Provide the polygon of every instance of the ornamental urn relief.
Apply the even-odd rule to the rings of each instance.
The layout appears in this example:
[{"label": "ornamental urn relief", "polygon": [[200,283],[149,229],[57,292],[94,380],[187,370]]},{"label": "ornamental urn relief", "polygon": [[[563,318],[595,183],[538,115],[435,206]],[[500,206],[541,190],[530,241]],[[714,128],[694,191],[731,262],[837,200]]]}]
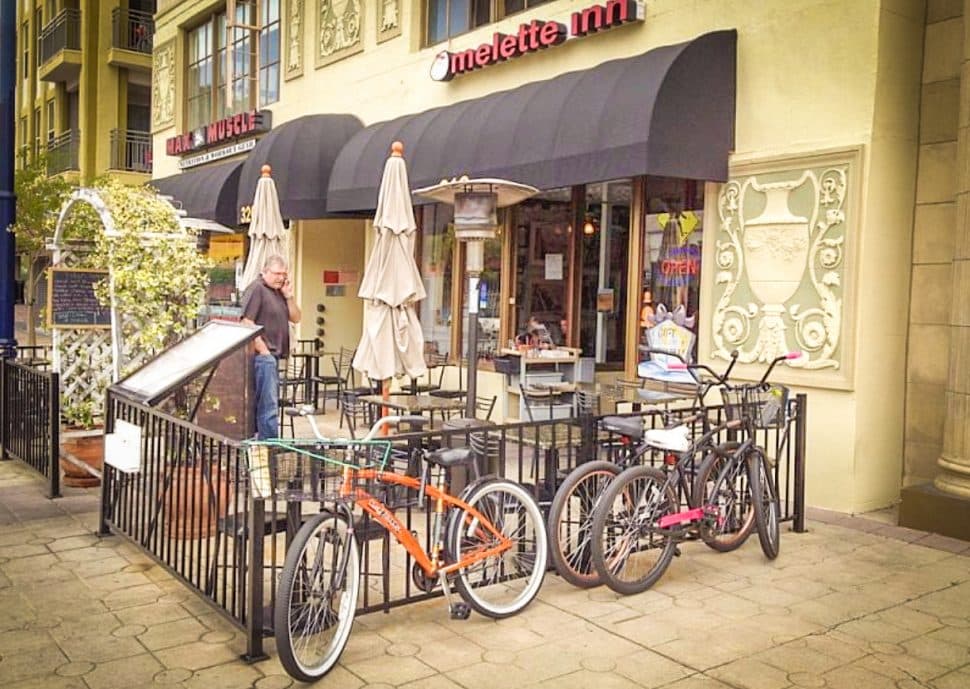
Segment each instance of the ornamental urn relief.
[{"label": "ornamental urn relief", "polygon": [[790,193],[805,181],[804,176],[797,180],[761,184],[753,180],[750,186],[753,191],[765,193],[766,203],[763,213],[754,218],[746,220],[742,218],[742,242],[747,263],[747,273],[751,289],[763,304],[765,311],[775,311],[794,294],[802,280],[809,251],[809,219],[792,214],[788,202]]}]

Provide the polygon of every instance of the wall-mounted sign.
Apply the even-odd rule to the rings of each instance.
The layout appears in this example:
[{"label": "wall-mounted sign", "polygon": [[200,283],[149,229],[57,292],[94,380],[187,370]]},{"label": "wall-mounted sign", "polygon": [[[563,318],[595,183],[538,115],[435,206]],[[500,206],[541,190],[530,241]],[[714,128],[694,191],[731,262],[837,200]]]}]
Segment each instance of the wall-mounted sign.
[{"label": "wall-mounted sign", "polygon": [[595,5],[575,12],[570,16],[570,26],[554,21],[533,20],[529,23],[520,24],[515,34],[494,33],[491,42],[460,52],[443,51],[437,54],[431,68],[431,78],[436,81],[448,81],[460,74],[478,69],[564,43],[568,39],[582,37],[629,23],[642,21],[645,13],[643,3],[637,0],[609,0],[603,5]]},{"label": "wall-mounted sign", "polygon": [[257,139],[248,139],[223,148],[207,151],[201,154],[185,158],[179,161],[179,165],[180,169],[186,169],[252,150],[256,146]]},{"label": "wall-mounted sign", "polygon": [[182,155],[210,148],[214,146],[268,131],[272,125],[272,112],[268,110],[257,111],[253,110],[228,116],[188,132],[166,139],[166,153],[171,156]]}]

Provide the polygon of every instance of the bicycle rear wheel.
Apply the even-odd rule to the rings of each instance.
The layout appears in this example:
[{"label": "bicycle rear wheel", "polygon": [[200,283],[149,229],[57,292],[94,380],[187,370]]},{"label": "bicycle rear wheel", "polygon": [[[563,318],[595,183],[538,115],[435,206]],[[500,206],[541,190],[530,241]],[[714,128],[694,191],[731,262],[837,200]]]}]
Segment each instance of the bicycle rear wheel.
[{"label": "bicycle rear wheel", "polygon": [[747,465],[743,458],[736,454],[740,444],[736,442],[728,442],[711,449],[703,461],[697,474],[693,489],[693,505],[700,507],[708,506],[716,508],[717,516],[713,522],[708,518],[699,523],[699,535],[706,545],[720,552],[729,552],[739,547],[748,539],[755,524],[752,492]]},{"label": "bicycle rear wheel", "polygon": [[302,526],[288,549],[280,579],[274,611],[274,634],[281,663],[291,677],[304,682],[312,682],[324,676],[338,660],[347,642],[354,620],[360,581],[359,550],[345,518],[327,513],[316,516]]},{"label": "bicycle rear wheel", "polygon": [[596,505],[609,484],[621,471],[620,467],[609,461],[594,461],[580,465],[567,476],[554,497],[548,516],[548,534],[550,545],[550,555],[555,568],[563,579],[577,587],[586,588],[599,585],[601,581],[592,563],[591,549],[592,522]]},{"label": "bicycle rear wheel", "polygon": [[667,484],[664,474],[654,468],[637,466],[626,470],[613,480],[606,490],[598,505],[594,515],[591,553],[594,566],[602,581],[619,594],[629,595],[642,592],[654,584],[666,570],[675,552],[676,542],[670,532],[659,528],[658,520],[665,515],[677,512],[679,503],[671,487]]},{"label": "bicycle rear wheel", "polygon": [[[543,580],[547,563],[548,541],[541,512],[533,497],[519,484],[504,480],[489,480],[472,492],[466,500],[467,504],[481,514],[503,536],[511,540],[512,546],[501,552],[485,556],[458,570],[455,585],[462,598],[479,613],[494,618],[503,618],[516,613],[528,605],[537,594]],[[446,531],[449,538],[448,552],[455,563],[482,554],[499,546],[498,538],[488,530],[468,510],[457,508],[452,510],[449,519],[454,520]]]},{"label": "bicycle rear wheel", "polygon": [[768,559],[773,560],[777,557],[780,551],[780,505],[775,481],[771,473],[769,463],[763,452],[759,449],[753,449],[748,454],[748,462],[754,500],[754,513],[760,542],[763,553]]}]

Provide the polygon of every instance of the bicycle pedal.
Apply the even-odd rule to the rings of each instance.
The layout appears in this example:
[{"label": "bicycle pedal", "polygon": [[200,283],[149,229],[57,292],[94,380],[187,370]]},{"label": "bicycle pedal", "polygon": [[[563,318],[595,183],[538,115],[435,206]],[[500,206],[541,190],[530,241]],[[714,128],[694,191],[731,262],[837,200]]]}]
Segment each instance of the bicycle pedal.
[{"label": "bicycle pedal", "polygon": [[450,615],[451,619],[460,620],[466,620],[469,618],[471,611],[471,607],[466,603],[458,602],[450,604]]},{"label": "bicycle pedal", "polygon": [[674,551],[674,556],[676,557],[680,557],[681,555],[681,551],[679,547],[680,546],[675,546]]}]

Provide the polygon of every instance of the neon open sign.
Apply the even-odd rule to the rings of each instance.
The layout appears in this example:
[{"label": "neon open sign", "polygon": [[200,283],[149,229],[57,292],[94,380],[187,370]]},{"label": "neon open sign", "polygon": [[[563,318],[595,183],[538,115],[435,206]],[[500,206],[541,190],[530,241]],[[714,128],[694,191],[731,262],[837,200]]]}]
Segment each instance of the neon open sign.
[{"label": "neon open sign", "polygon": [[643,21],[643,3],[636,0],[609,0],[603,5],[594,5],[571,14],[569,27],[560,22],[535,20],[519,25],[517,32],[513,34],[494,33],[491,42],[460,52],[442,51],[436,56],[431,68],[431,78],[436,81],[448,81],[458,75],[561,44],[570,38],[578,38],[634,22]]}]

